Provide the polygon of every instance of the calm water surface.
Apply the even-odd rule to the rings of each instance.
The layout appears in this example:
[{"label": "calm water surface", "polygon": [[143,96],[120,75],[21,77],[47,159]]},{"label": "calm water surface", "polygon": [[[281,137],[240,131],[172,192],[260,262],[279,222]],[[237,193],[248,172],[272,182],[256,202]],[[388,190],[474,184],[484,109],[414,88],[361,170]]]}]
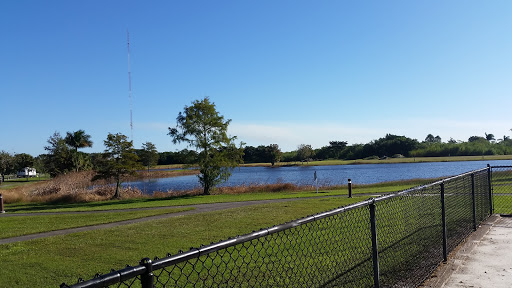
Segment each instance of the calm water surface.
[{"label": "calm water surface", "polygon": [[[347,184],[347,179],[351,178],[353,183],[368,184],[390,181],[420,178],[430,178],[451,176],[478,169],[485,168],[487,164],[494,166],[512,165],[512,160],[501,160],[487,161],[482,161],[445,162],[425,163],[368,164],[360,165],[309,166],[279,167],[275,168],[265,167],[241,167],[234,170],[228,182],[222,184],[219,186],[231,186],[259,184],[292,183],[298,185],[314,185],[314,173],[316,170],[319,185],[330,185]],[[147,194],[151,194],[155,191],[175,191],[186,190],[200,187],[197,175],[155,179],[124,183],[123,186],[130,186],[138,188]]]}]

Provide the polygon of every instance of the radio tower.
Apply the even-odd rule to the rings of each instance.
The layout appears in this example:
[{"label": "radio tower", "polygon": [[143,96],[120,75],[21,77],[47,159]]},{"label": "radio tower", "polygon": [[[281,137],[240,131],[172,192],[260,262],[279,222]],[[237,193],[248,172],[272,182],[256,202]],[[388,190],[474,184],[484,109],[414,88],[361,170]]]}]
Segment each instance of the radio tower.
[{"label": "radio tower", "polygon": [[130,122],[131,136],[131,140],[134,141],[133,136],[133,131],[132,112],[132,99],[131,82],[131,78],[130,59],[130,51],[129,32],[127,28],[127,41],[128,61],[128,71],[129,91],[129,95],[130,115]]}]

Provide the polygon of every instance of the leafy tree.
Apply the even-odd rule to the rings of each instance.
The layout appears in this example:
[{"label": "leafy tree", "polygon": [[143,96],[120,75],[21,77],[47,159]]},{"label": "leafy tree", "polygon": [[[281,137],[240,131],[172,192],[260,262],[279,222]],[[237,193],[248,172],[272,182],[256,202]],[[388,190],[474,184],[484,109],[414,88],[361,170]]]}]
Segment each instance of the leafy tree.
[{"label": "leafy tree", "polygon": [[281,161],[282,153],[278,145],[279,144],[271,144],[267,146],[261,145],[257,147],[249,146],[244,147],[244,163],[271,163],[273,167],[277,162]]},{"label": "leafy tree", "polygon": [[328,146],[324,146],[319,149],[315,149],[315,157],[318,159],[342,159],[342,155],[344,150],[347,146],[347,142],[345,141],[329,141],[329,145]]},{"label": "leafy tree", "polygon": [[472,136],[468,138],[468,142],[486,141],[487,141],[487,139],[483,137],[479,136]]},{"label": "leafy tree", "polygon": [[109,133],[106,140],[104,140],[105,149],[98,161],[96,172],[97,173],[92,180],[105,179],[107,180],[112,179],[116,181],[116,189],[113,198],[120,199],[120,194],[119,189],[121,185],[123,177],[136,174],[136,170],[143,168],[138,161],[139,159],[134,150],[132,141],[128,141],[126,136],[120,133],[114,134]]},{"label": "leafy tree", "polygon": [[313,149],[311,145],[307,144],[300,144],[297,149],[297,157],[301,162],[305,161],[309,162],[309,161],[313,156]]},{"label": "leafy tree", "polygon": [[206,97],[204,99],[193,101],[191,106],[185,106],[183,112],[180,112],[177,118],[177,124],[175,128],[169,127],[169,134],[174,144],[183,142],[199,150],[198,160],[200,169],[199,180],[203,188],[203,194],[208,195],[215,186],[229,178],[233,169],[243,162],[243,155],[242,142],[239,149],[233,144],[237,137],[229,137],[227,134],[227,129],[231,121],[230,119],[226,120],[216,111],[215,104]]},{"label": "leafy tree", "polygon": [[391,134],[386,134],[386,136],[377,140],[372,141],[369,143],[364,145],[363,150],[363,158],[375,155],[382,156],[400,154],[405,156],[409,156],[409,152],[417,148],[419,144],[417,140],[409,138],[404,136],[400,136]]},{"label": "leafy tree", "polygon": [[435,136],[435,138],[432,134],[428,134],[424,141],[424,143],[430,144],[437,143],[441,143],[442,141],[441,142],[441,137],[439,136]]},{"label": "leafy tree", "polygon": [[331,151],[333,158],[338,159],[339,159],[342,152],[346,147],[348,143],[347,141],[329,141],[329,150]]},{"label": "leafy tree", "polygon": [[11,154],[7,152],[2,150],[1,152],[0,150],[0,169],[1,179],[0,184],[4,182],[5,180],[5,175],[15,172],[14,165],[14,158]]},{"label": "leafy tree", "polygon": [[73,152],[67,144],[65,139],[61,137],[60,132],[55,132],[47,141],[49,145],[44,147],[45,150],[48,151],[43,161],[46,169],[50,176],[54,177],[58,175],[67,173],[73,170],[76,166],[73,160]]},{"label": "leafy tree", "polygon": [[490,141],[494,141],[495,140],[495,136],[493,134],[489,134],[485,133],[485,136],[486,140],[490,142]]},{"label": "leafy tree", "polygon": [[16,170],[19,170],[26,167],[30,167],[33,165],[34,161],[34,160],[33,156],[30,155],[25,153],[21,153],[19,154],[15,154],[14,157],[14,161]]},{"label": "leafy tree", "polygon": [[34,158],[33,168],[35,168],[38,173],[48,173],[48,170],[46,169],[45,160],[46,154],[41,154]]},{"label": "leafy tree", "polygon": [[244,149],[244,163],[259,163],[263,162],[261,157],[261,152],[259,148],[260,147],[249,146],[245,146]]},{"label": "leafy tree", "polygon": [[143,165],[147,167],[148,171],[151,166],[153,166],[157,165],[159,157],[159,155],[155,145],[150,142],[146,142],[142,144],[142,149],[138,151],[138,155]]},{"label": "leafy tree", "polygon": [[[24,153],[19,153],[21,154],[15,154],[14,157],[14,164],[15,168],[17,171],[22,169],[26,167],[30,167],[33,165],[34,161],[34,157],[28,154]],[[26,175],[28,182],[28,175]]]},{"label": "leafy tree", "polygon": [[362,144],[355,144],[345,148],[340,156],[340,158],[347,159],[352,159],[350,160],[356,159],[360,159],[365,157],[364,154],[364,145]]},{"label": "leafy tree", "polygon": [[174,152],[160,152],[159,154],[158,165],[179,164],[190,164],[197,163],[197,158],[198,154],[195,150],[182,149],[182,150]]},{"label": "leafy tree", "polygon": [[282,153],[278,145],[279,144],[271,144],[266,147],[268,158],[268,159],[272,166],[276,165],[274,164],[280,162],[282,155]]}]

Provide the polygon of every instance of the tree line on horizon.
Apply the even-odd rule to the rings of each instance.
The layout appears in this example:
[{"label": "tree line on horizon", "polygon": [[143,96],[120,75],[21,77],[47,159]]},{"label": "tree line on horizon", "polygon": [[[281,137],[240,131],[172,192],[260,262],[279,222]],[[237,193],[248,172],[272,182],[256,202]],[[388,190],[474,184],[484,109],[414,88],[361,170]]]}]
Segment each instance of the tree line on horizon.
[{"label": "tree line on horizon", "polygon": [[[274,144],[243,147],[243,163],[269,163],[273,165],[280,162],[303,162],[313,160],[338,160],[379,159],[389,157],[434,157],[457,156],[508,155],[512,154],[512,139],[506,135],[496,140],[494,135],[485,133],[485,136],[470,136],[467,141],[457,141],[452,138],[446,142],[442,141],[441,137],[430,134],[422,141],[404,136],[389,134],[365,144],[356,144],[350,145],[345,141],[329,141],[328,145],[315,149],[309,144],[300,144],[295,151],[282,152],[278,144]],[[79,149],[92,146],[91,138],[83,129],[72,132],[67,132],[64,138],[56,131],[48,140],[48,145],[44,147],[48,153],[34,157],[26,153],[22,153],[13,155],[4,151],[0,151],[0,172],[2,176],[13,173],[25,167],[33,167],[42,172],[54,176],[74,171],[92,170],[102,153],[87,153],[79,151]],[[195,149],[184,149],[177,151],[158,152],[154,144],[150,142],[145,142],[140,149],[132,149],[137,156],[141,165],[148,168],[157,165],[187,164],[192,165],[197,163],[199,154]]]},{"label": "tree line on horizon", "polygon": [[348,145],[347,141],[330,141],[328,145],[314,150],[310,144],[300,144],[295,151],[282,152],[278,144],[261,145],[256,147],[246,145],[241,141],[239,147],[235,145],[236,136],[227,136],[227,128],[231,121],[218,113],[213,102],[206,98],[194,101],[191,106],[185,106],[184,111],[178,114],[176,127],[169,127],[168,133],[174,144],[185,143],[194,149],[184,149],[174,152],[158,152],[154,144],[150,142],[143,143],[140,149],[134,148],[128,137],[120,133],[113,134],[109,133],[104,141],[105,149],[103,153],[84,153],[78,149],[92,146],[91,136],[80,130],[66,133],[64,138],[56,131],[48,140],[48,145],[44,147],[47,153],[34,157],[26,153],[16,154],[0,151],[0,171],[2,183],[5,175],[14,173],[25,167],[32,167],[43,173],[48,173],[53,177],[71,172],[92,170],[96,172],[92,181],[100,179],[114,180],[116,187],[114,198],[119,198],[119,187],[124,177],[155,165],[186,164],[199,167],[199,180],[204,189],[203,194],[207,195],[216,185],[229,178],[233,169],[243,163],[270,163],[272,166],[279,162],[308,162],[312,160],[345,160],[414,157],[463,156],[498,155],[512,155],[512,140],[507,136],[497,140],[493,134],[485,133],[485,137],[479,136],[470,136],[467,141],[457,141],[452,139],[443,143],[441,137],[428,134],[423,142],[404,136],[389,134],[365,144]]},{"label": "tree line on horizon", "polygon": [[[345,141],[329,141],[329,145],[316,149],[307,144],[300,144],[295,151],[282,152],[277,144],[255,146],[244,146],[244,163],[269,163],[273,165],[278,162],[301,162],[313,160],[341,160],[374,159],[405,157],[436,157],[457,156],[512,155],[512,140],[507,135],[500,139],[495,139],[494,135],[485,133],[485,136],[470,136],[467,141],[459,141],[451,139],[443,143],[441,137],[430,134],[422,141],[404,136],[389,134],[365,144],[356,144],[350,145]],[[196,160],[197,152],[188,148],[173,152],[159,152],[158,165],[183,164],[193,164]]]}]

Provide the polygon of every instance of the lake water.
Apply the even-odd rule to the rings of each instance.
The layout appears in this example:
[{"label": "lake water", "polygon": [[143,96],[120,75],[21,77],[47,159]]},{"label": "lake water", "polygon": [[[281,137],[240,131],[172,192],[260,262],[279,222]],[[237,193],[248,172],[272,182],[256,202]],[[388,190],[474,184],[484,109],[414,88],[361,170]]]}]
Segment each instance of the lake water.
[{"label": "lake water", "polygon": [[[244,167],[236,168],[227,182],[218,186],[233,186],[259,184],[292,183],[298,185],[314,185],[314,174],[316,170],[319,185],[335,185],[346,184],[349,177],[354,184],[369,184],[389,181],[419,178],[431,178],[452,176],[473,170],[485,168],[487,164],[494,166],[512,166],[512,160],[501,160],[483,161],[444,162],[422,163],[371,164],[351,165],[312,166],[275,167]],[[176,191],[193,189],[201,186],[196,175],[183,176],[167,178],[151,179],[140,181],[123,183],[123,186],[130,186],[138,188],[147,194],[151,194],[155,191]]]}]

